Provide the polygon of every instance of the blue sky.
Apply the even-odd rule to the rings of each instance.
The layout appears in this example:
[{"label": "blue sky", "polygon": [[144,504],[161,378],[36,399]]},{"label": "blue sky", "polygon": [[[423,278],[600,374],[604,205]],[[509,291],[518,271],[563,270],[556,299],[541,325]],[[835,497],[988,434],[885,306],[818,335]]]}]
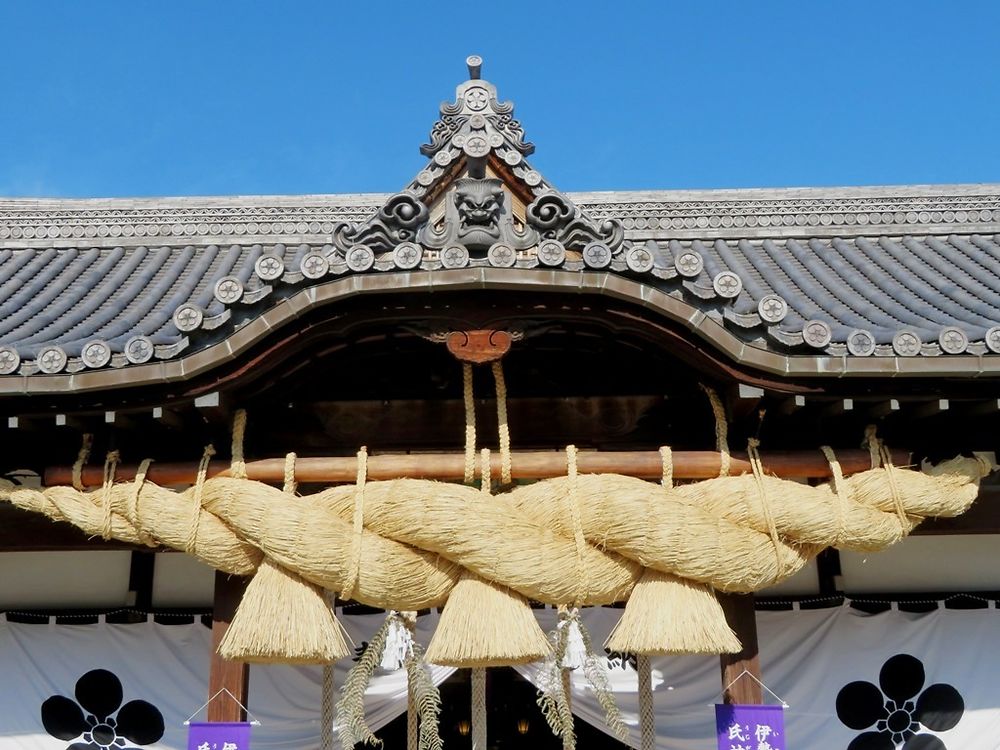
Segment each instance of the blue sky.
[{"label": "blue sky", "polygon": [[13,2],[0,3],[4,66],[0,111],[0,195],[66,197],[367,192],[394,191],[406,183],[424,162],[418,150],[437,114],[437,107],[465,77],[464,58],[473,51],[485,57],[484,76],[516,103],[516,113],[537,149],[532,163],[562,190],[586,190],[986,182],[1000,182],[1000,2],[856,1],[464,3],[402,2],[230,2],[221,0]]}]

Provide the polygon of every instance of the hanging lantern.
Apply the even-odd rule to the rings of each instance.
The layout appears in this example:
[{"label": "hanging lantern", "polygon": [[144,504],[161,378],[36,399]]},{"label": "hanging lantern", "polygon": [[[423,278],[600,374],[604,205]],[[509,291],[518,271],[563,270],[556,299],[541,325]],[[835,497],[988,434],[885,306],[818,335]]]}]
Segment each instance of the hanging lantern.
[{"label": "hanging lantern", "polygon": [[519,734],[523,735],[527,734],[530,728],[530,724],[528,718],[522,717],[517,720],[516,727]]}]

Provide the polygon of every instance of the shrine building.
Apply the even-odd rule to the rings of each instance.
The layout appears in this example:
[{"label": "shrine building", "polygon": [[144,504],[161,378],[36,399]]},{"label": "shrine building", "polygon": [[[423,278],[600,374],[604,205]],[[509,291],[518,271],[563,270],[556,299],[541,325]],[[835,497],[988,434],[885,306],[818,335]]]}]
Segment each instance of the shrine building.
[{"label": "shrine building", "polygon": [[[1000,426],[1000,184],[568,193],[532,166],[531,132],[470,56],[467,79],[441,107],[425,144],[408,131],[427,164],[392,194],[115,199],[0,199],[0,675],[0,750],[207,747],[324,750],[383,739],[387,748],[703,748],[859,750],[988,750],[999,730],[1000,487],[994,465]],[[777,724],[717,725],[714,704],[775,707]],[[250,722],[249,735],[191,741],[197,725],[216,738],[228,722]]]}]

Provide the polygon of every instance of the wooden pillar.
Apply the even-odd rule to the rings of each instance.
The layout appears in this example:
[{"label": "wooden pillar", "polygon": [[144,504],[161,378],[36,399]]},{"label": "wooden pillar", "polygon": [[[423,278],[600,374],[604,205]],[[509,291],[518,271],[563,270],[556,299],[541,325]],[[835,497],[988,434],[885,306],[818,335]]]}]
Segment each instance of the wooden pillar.
[{"label": "wooden pillar", "polygon": [[[761,679],[754,600],[753,594],[719,594],[719,598],[726,616],[727,622],[742,643],[742,650],[735,654],[721,654],[722,685],[724,689],[723,699],[726,704],[763,704],[762,688],[759,683],[750,676]],[[746,670],[750,675],[739,676]]]},{"label": "wooden pillar", "polygon": [[[225,687],[245,707],[248,701],[249,667],[247,663],[225,660],[218,653],[219,645],[241,600],[249,579],[244,577],[232,576],[216,571],[215,580],[212,632],[212,648],[209,678],[209,699]],[[237,722],[246,721],[246,713],[236,702],[223,693],[210,702],[207,708],[207,721],[212,722]]]}]

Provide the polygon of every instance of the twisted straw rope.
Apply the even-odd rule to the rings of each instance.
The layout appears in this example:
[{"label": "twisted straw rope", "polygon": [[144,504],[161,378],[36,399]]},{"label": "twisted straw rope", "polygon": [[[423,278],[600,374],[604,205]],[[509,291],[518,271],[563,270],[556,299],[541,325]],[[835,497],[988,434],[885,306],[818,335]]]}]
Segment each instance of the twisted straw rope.
[{"label": "twisted straw rope", "polygon": [[[143,480],[82,492],[66,486],[35,489],[0,486],[0,501],[72,523],[93,536],[105,530],[106,499],[110,499],[112,537],[131,544],[152,540],[191,553],[216,569],[242,575],[254,573],[263,554],[312,583],[337,592],[353,589],[353,599],[373,606],[409,610],[442,605],[464,568],[529,598],[549,604],[599,604],[625,600],[645,566],[723,590],[752,591],[780,580],[831,543],[866,551],[885,547],[908,533],[922,517],[958,515],[976,498],[978,479],[990,470],[978,459],[954,459],[926,473],[900,468],[871,470],[846,478],[834,489],[828,484],[809,486],[768,476],[723,477],[670,489],[616,474],[552,479],[517,487],[483,504],[479,489],[416,479],[365,483],[361,557],[355,551],[357,486],[333,487],[290,504],[279,489],[254,481],[219,477],[205,480],[203,470],[195,486],[178,493]],[[762,486],[768,497],[769,522],[758,501]],[[897,501],[903,505],[905,522],[897,513]],[[581,565],[587,582],[581,596]]]}]

